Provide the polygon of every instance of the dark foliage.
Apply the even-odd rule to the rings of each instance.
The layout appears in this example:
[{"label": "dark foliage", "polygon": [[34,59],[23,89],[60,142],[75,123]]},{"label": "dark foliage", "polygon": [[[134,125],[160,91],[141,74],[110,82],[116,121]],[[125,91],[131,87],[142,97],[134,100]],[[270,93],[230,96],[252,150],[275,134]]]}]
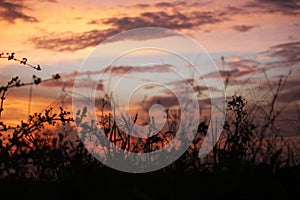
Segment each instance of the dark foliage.
[{"label": "dark foliage", "polygon": [[[170,165],[155,172],[140,174],[130,174],[116,171],[105,166],[92,156],[83,144],[86,133],[95,133],[102,131],[113,145],[118,145],[123,149],[135,152],[149,152],[161,148],[168,139],[172,139],[174,129],[171,125],[168,130],[145,140],[134,141],[130,134],[132,124],[127,120],[128,133],[122,133],[110,115],[101,114],[99,122],[83,122],[87,112],[86,107],[78,111],[74,120],[70,115],[71,113],[60,107],[57,111],[55,108],[46,110],[42,113],[35,113],[29,116],[29,121],[23,121],[15,128],[0,121],[0,186],[1,196],[7,194],[11,196],[18,195],[30,198],[42,198],[46,196],[52,198],[81,198],[100,197],[142,199],[170,199],[205,198],[222,199],[226,198],[259,199],[280,197],[289,199],[293,195],[299,195],[300,177],[300,167],[290,148],[290,144],[278,136],[267,134],[276,118],[274,107],[270,109],[269,115],[262,124],[256,123],[247,109],[247,101],[240,96],[234,96],[227,101],[227,116],[222,137],[211,153],[204,159],[198,159],[198,152],[208,127],[207,123],[201,122],[197,128],[197,135],[187,151],[180,158]],[[34,75],[34,81],[30,83],[22,83],[18,77],[12,78],[7,85],[0,87],[1,97],[0,115],[3,110],[3,103],[7,90],[13,87],[21,87],[32,84],[39,84],[42,80]],[[17,60],[13,54],[7,54],[7,60]],[[27,63],[27,59],[23,58],[19,63],[31,66]],[[77,134],[76,127],[80,128],[80,140]],[[50,79],[60,79],[58,73]],[[33,69],[40,70],[39,65]]]}]

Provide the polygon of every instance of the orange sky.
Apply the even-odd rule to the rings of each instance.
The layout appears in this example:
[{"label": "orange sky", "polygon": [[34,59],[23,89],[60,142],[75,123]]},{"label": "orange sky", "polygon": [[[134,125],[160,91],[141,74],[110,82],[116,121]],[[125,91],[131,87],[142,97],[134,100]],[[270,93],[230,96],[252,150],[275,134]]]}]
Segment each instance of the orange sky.
[{"label": "orange sky", "polygon": [[[13,76],[18,76],[25,81],[30,81],[33,74],[43,78],[48,78],[57,73],[63,75],[59,83],[46,83],[33,88],[31,112],[40,112],[46,107],[52,105],[58,106],[64,99],[59,98],[65,94],[60,88],[64,83],[66,91],[72,91],[73,73],[78,70],[82,62],[96,46],[104,40],[118,33],[134,28],[153,26],[168,28],[185,34],[199,42],[210,54],[218,66],[222,66],[220,57],[225,56],[226,67],[232,74],[232,89],[237,89],[242,86],[238,82],[257,69],[255,82],[264,82],[265,78],[258,69],[266,69],[270,79],[275,81],[278,75],[287,74],[292,70],[290,87],[286,88],[286,96],[299,91],[299,70],[300,40],[299,36],[300,28],[299,20],[300,10],[300,3],[296,0],[286,1],[282,0],[274,1],[269,0],[227,1],[212,1],[208,0],[194,1],[169,1],[165,0],[145,1],[130,0],[114,1],[93,1],[49,0],[38,1],[28,0],[0,0],[0,27],[1,31],[0,44],[0,52],[15,52],[18,58],[27,57],[29,63],[35,65],[39,64],[43,67],[41,71],[36,71],[21,65],[19,63],[0,59],[0,83],[4,84]],[[25,118],[28,112],[28,102],[29,86],[21,89],[13,89],[7,95],[2,120],[9,120],[12,124]],[[107,46],[107,56],[114,54],[114,47]],[[214,78],[214,72],[207,72],[206,77]],[[251,98],[259,98],[261,92],[257,92],[256,96],[252,94]],[[167,38],[162,38],[163,42],[173,42]],[[293,105],[300,103],[297,96]],[[282,96],[281,101],[286,103],[286,97]],[[291,118],[296,117],[297,113],[290,114]],[[183,45],[183,52],[189,51]],[[121,40],[120,47],[126,43]],[[132,37],[132,41],[140,39]],[[285,118],[290,118],[286,114]]]}]

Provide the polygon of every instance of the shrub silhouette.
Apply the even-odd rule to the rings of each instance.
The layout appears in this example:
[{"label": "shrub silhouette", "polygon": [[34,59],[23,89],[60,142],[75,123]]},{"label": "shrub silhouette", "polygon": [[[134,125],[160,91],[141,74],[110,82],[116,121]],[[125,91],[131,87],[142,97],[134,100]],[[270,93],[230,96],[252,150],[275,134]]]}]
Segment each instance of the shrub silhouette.
[{"label": "shrub silhouette", "polygon": [[[89,132],[98,137],[100,132],[109,139],[112,145],[116,145],[126,150],[134,152],[151,152],[163,147],[164,143],[172,139],[177,121],[172,121],[173,125],[168,127],[169,129],[146,139],[135,139],[130,136],[131,125],[137,120],[123,119],[127,128],[127,134],[118,127],[111,114],[101,114],[98,122],[85,122],[87,109],[78,110],[75,120],[71,117],[71,113],[60,107],[58,110],[54,108],[47,109],[42,113],[35,113],[29,116],[29,121],[21,121],[19,125],[12,127],[0,121],[0,180],[5,183],[9,182],[20,183],[26,181],[38,183],[62,183],[69,182],[74,183],[88,179],[96,181],[99,177],[102,181],[101,185],[109,184],[110,190],[117,190],[111,179],[115,179],[121,182],[128,182],[140,188],[139,182],[144,181],[149,175],[132,176],[123,174],[107,168],[91,155],[84,146],[84,138]],[[252,107],[247,105],[247,101],[241,96],[233,96],[227,100],[227,115],[222,135],[212,152],[203,159],[198,159],[198,153],[203,137],[206,133],[208,126],[207,122],[202,122],[198,125],[195,124],[197,135],[187,151],[176,161],[158,172],[154,172],[152,180],[159,179],[161,175],[167,176],[171,181],[174,174],[181,178],[185,174],[192,174],[196,177],[200,176],[198,172],[213,174],[234,174],[238,177],[249,173],[253,174],[261,172],[268,174],[276,174],[287,169],[298,169],[299,165],[291,149],[291,144],[279,136],[272,134],[272,126],[279,114],[275,109],[276,100],[284,83],[281,79],[271,102],[269,111],[264,121],[260,122],[255,121],[254,110],[261,109],[257,104]],[[34,84],[38,84],[45,81],[33,75],[34,81],[29,83],[22,83],[19,77],[14,77],[4,86],[0,86],[1,98],[0,115],[3,111],[6,92],[12,87],[23,87]],[[37,70],[41,70],[40,65],[34,66],[29,64],[27,59],[16,59],[14,53],[0,57],[20,62],[20,64],[27,65]],[[103,98],[102,107],[108,103],[110,99]],[[59,73],[49,79],[60,79]],[[213,183],[218,180],[218,177],[207,181]],[[80,127],[79,137],[75,127]],[[173,186],[176,187],[175,183],[167,182]],[[106,153],[108,157],[112,155]],[[188,187],[193,187],[189,183]],[[103,137],[98,139],[102,141]]]}]

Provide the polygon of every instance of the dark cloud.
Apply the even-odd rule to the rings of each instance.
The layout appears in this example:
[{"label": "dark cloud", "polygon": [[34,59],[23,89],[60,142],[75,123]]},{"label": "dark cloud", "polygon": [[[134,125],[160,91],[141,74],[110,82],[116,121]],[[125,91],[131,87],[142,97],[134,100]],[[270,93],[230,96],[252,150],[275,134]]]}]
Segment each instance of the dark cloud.
[{"label": "dark cloud", "polygon": [[139,3],[139,4],[134,5],[134,7],[139,8],[147,8],[151,6],[148,4],[143,3]]},{"label": "dark cloud", "polygon": [[85,71],[81,72],[75,71],[71,73],[68,73],[60,74],[61,76],[62,77],[66,79],[75,79],[77,77],[82,77],[89,78],[89,80],[92,76],[97,75],[102,73],[102,70],[96,70],[94,71]]},{"label": "dark cloud", "polygon": [[153,5],[156,7],[163,8],[168,7],[166,8],[170,7],[173,7],[175,3],[174,4],[169,2],[159,2]]},{"label": "dark cloud", "polygon": [[[225,57],[225,64],[230,70],[223,70],[211,72],[205,75],[204,74],[204,78],[218,78],[221,76],[224,80],[229,78],[229,85],[239,85],[256,83],[250,80],[249,77],[254,77],[251,75],[257,75],[267,70],[273,70],[277,68],[290,68],[294,65],[299,64],[300,60],[300,41],[284,43],[272,46],[266,51],[259,54],[269,57],[269,58],[262,61],[251,59],[247,59],[243,58],[237,61],[229,61],[227,62]],[[291,70],[285,75],[289,75],[293,73],[293,69],[289,69]],[[279,77],[274,77],[277,81]]]},{"label": "dark cloud", "polygon": [[218,12],[214,12],[208,11],[204,12],[196,11],[188,13],[180,12],[179,11],[173,12],[157,11],[159,12],[142,12],[139,16],[135,17],[114,17],[99,21],[99,22],[107,25],[111,25],[115,29],[119,31],[123,31],[135,28],[144,27],[161,27],[178,30],[194,28],[199,27],[206,24],[212,24],[224,21],[227,19],[223,16],[218,15]]},{"label": "dark cloud", "polygon": [[253,74],[256,71],[253,69],[243,70],[237,69],[234,69],[230,70],[223,70],[211,72],[205,75],[204,74],[204,78],[220,78],[218,77],[224,78],[224,79],[228,77],[231,78],[238,78],[243,77],[247,75]]},{"label": "dark cloud", "polygon": [[238,7],[229,5],[228,7],[227,5],[223,11],[223,14],[232,16],[234,15],[245,14],[249,14],[249,12],[245,9],[242,7]]},{"label": "dark cloud", "polygon": [[28,22],[38,22],[38,19],[32,16],[28,15],[24,13],[24,10],[29,10],[29,8],[28,7],[24,5],[23,1],[14,1],[0,0],[0,17],[1,19],[10,23],[16,23],[14,22],[18,19]]},{"label": "dark cloud", "polygon": [[[169,31],[165,29],[158,29],[155,31],[150,32],[146,30],[141,30],[138,32],[127,32],[126,34],[118,35],[114,35],[120,33],[117,28],[111,28],[104,30],[99,30],[95,29],[93,30],[80,33],[72,33],[68,32],[57,34],[59,33],[48,33],[43,36],[38,36],[30,38],[29,41],[34,44],[35,48],[46,49],[56,51],[71,51],[71,52],[83,49],[88,47],[92,47],[96,46],[105,41],[106,43],[111,42],[115,42],[121,40],[144,40],[151,39],[169,37],[174,35],[174,33]],[[114,36],[113,39],[109,37]]]},{"label": "dark cloud", "polygon": [[103,70],[104,73],[108,73],[116,75],[122,75],[130,71],[131,69],[132,71],[134,67],[132,66],[111,66]]},{"label": "dark cloud", "polygon": [[36,48],[42,49],[46,49],[56,51],[75,51],[89,47],[95,46],[97,45],[106,39],[108,34],[107,31],[95,30],[90,30],[92,31],[88,31],[80,33],[68,33],[70,32],[57,34],[53,33],[48,33],[41,37],[38,36],[30,38],[30,42],[32,42]]},{"label": "dark cloud", "polygon": [[296,15],[300,14],[300,1],[298,0],[253,0],[255,1],[248,2],[245,6],[245,7],[249,8],[260,9],[257,11],[261,12],[278,13],[280,13],[284,15]]},{"label": "dark cloud", "polygon": [[116,75],[122,75],[129,72],[130,73],[147,73],[145,72],[152,73],[161,73],[168,72],[172,71],[170,69],[171,65],[166,64],[160,65],[156,64],[158,65],[146,66],[122,66],[124,65],[118,66],[110,66],[101,71],[101,72],[108,73]]},{"label": "dark cloud", "polygon": [[284,43],[277,45],[271,47],[269,53],[271,56],[276,57],[280,57],[284,59],[286,61],[290,63],[296,63],[300,61],[300,41],[295,41],[297,42]]},{"label": "dark cloud", "polygon": [[52,80],[43,82],[40,84],[46,87],[53,87],[62,88],[60,87],[69,88],[73,88],[74,83],[76,78],[76,80],[80,82],[80,87],[87,88],[88,88],[96,84],[97,84],[98,88],[97,89],[102,91],[104,87],[103,83],[104,79],[98,81],[98,83],[95,79],[95,76],[102,74],[118,75],[122,75],[126,73],[146,73],[144,72],[153,73],[157,73],[170,72],[170,69],[171,65],[165,64],[161,65],[155,65],[143,67],[141,66],[108,66],[110,67],[103,69],[105,70],[88,71],[80,72],[75,71],[71,73],[60,74],[61,78],[57,80]]},{"label": "dark cloud", "polygon": [[133,8],[131,7],[138,8],[150,8],[167,9],[169,8],[174,9],[179,9],[195,7],[202,6],[206,5],[211,3],[211,1],[202,2],[196,1],[179,1],[167,2],[161,1],[163,2],[153,3],[155,4],[142,3],[136,4],[132,6],[129,7]]},{"label": "dark cloud", "polygon": [[239,32],[247,32],[256,27],[256,25],[235,25],[231,27],[233,28],[232,29]]},{"label": "dark cloud", "polygon": [[49,81],[45,81],[40,84],[42,86],[52,88],[73,88],[74,82],[74,80],[53,80]]},{"label": "dark cloud", "polygon": [[258,82],[258,80],[252,79],[246,78],[248,79],[241,79],[243,80],[235,79],[229,79],[227,85],[234,86],[241,86],[243,88],[244,86],[248,87],[252,85],[253,84],[257,84]]},{"label": "dark cloud", "polygon": [[179,104],[178,100],[175,95],[171,95],[169,96],[154,96],[150,98],[145,101],[144,100],[145,108],[149,109],[147,108],[149,108],[153,105],[155,104],[159,104],[167,108],[170,107],[175,106],[179,106]]},{"label": "dark cloud", "polygon": [[[174,109],[183,108],[179,101],[174,93],[168,95],[154,96],[143,101],[143,108],[146,109],[147,112],[151,106],[155,104],[157,104],[161,105],[165,108],[167,109],[168,108],[172,109],[173,107]],[[211,108],[211,98],[206,98],[198,100],[199,110],[199,114],[205,116],[205,115],[206,114],[201,112]],[[210,112],[208,112],[206,117],[210,117]],[[219,99],[215,99],[215,100],[220,102],[220,100]]]},{"label": "dark cloud", "polygon": [[287,68],[285,67],[290,67],[300,62],[300,41],[295,41],[297,42],[284,43],[276,45],[270,47],[268,51],[262,53],[274,59],[272,61],[270,58],[270,62],[265,63],[265,67],[268,68],[282,67]]},{"label": "dark cloud", "polygon": [[104,89],[103,81],[101,80],[97,81],[89,78],[89,72],[85,72],[87,73],[79,73],[63,74],[61,76],[60,74],[61,78],[57,80],[51,80],[42,82],[41,85],[42,86],[50,88],[59,88],[72,89],[74,85],[75,79],[79,83],[78,86],[80,86],[82,88],[90,88],[96,85],[97,85],[97,90],[103,91]]},{"label": "dark cloud", "polygon": [[[190,79],[192,78],[188,79],[185,79],[169,82],[164,83],[164,85],[168,86],[168,87],[173,89],[171,90],[169,89],[168,88],[161,91],[165,94],[168,95],[169,95],[173,94],[172,90],[177,91],[176,92],[176,94],[180,96],[186,96],[187,94],[187,92],[192,92],[192,91],[186,89],[190,88],[194,90],[193,91],[194,94],[197,95],[206,94],[209,92],[219,92],[221,91],[217,88],[210,86],[205,85],[205,82],[201,83],[198,82],[194,79]],[[158,88],[161,86],[151,86],[148,88],[144,88],[147,89],[151,89]]]},{"label": "dark cloud", "polygon": [[182,86],[182,85],[187,83],[191,85],[195,84],[196,80],[191,78],[187,79],[186,79],[174,81],[166,83],[167,85],[176,87],[181,86]]},{"label": "dark cloud", "polygon": [[[98,20],[89,21],[90,24],[108,25],[112,27],[101,31],[96,29],[80,33],[69,33],[71,32],[57,34],[53,33],[48,33],[41,37],[39,36],[31,38],[30,40],[36,48],[58,51],[75,51],[89,47],[95,46],[106,40],[106,42],[112,42],[120,40],[142,40],[162,38],[174,36],[174,33],[165,29],[152,30],[151,33],[146,30],[141,30],[138,32],[131,32],[124,34],[121,37],[115,34],[132,29],[144,27],[159,27],[178,30],[198,28],[204,25],[219,23],[228,19],[225,16],[218,12],[206,11],[204,12],[196,11],[185,13],[177,11],[168,12],[162,11],[156,12],[142,12],[139,16],[133,17],[126,16],[124,17],[114,17]],[[105,40],[112,36],[115,37]]]},{"label": "dark cloud", "polygon": [[149,86],[145,86],[144,89],[145,90],[151,90],[157,88],[157,86],[155,85],[147,85]]},{"label": "dark cloud", "polygon": [[[195,90],[193,91],[199,92],[208,91],[220,91],[216,88],[212,87],[208,87],[205,85],[200,85],[195,79],[189,78],[190,79],[186,79],[175,81],[164,83],[167,85],[171,87],[177,88],[182,88],[184,92],[186,92],[185,87],[181,87],[184,85],[188,84]],[[205,84],[204,81],[203,84]]]}]

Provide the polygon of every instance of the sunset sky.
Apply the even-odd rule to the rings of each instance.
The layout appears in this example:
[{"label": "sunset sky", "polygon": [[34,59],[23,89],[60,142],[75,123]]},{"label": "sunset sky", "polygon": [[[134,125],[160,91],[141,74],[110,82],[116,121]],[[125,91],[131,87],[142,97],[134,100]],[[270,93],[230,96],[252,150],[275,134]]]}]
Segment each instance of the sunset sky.
[{"label": "sunset sky", "polygon": [[[226,75],[230,74],[227,91],[228,96],[236,92],[244,95],[253,103],[267,102],[272,93],[270,85],[276,86],[280,76],[288,76],[288,80],[278,99],[278,109],[286,107],[279,122],[290,128],[281,127],[284,134],[292,134],[299,133],[300,103],[300,1],[296,0],[247,0],[241,1],[235,0],[227,1],[217,0],[179,1],[155,0],[151,1],[127,0],[76,1],[66,0],[44,0],[40,1],[26,0],[0,0],[0,52],[7,53],[15,52],[18,58],[26,57],[31,65],[40,65],[43,69],[39,71],[6,59],[0,59],[0,82],[3,86],[13,76],[18,76],[25,82],[30,81],[33,74],[44,79],[50,78],[54,74],[59,73],[62,78],[58,81],[49,81],[33,87],[32,102],[30,112],[39,112],[51,106],[57,106],[64,101],[70,104],[70,98],[62,99],[64,95],[70,96],[76,74],[83,61],[87,58],[97,45],[116,34],[135,28],[150,27],[156,27],[167,28],[186,35],[201,44],[219,68],[220,73],[225,81]],[[130,70],[135,67],[136,72],[135,76],[139,78],[147,78],[147,73],[156,78],[163,74],[168,75],[168,67],[180,63],[160,52],[140,53],[113,63],[117,68],[109,72],[117,76]],[[1,120],[7,120],[12,123],[25,119],[28,111],[29,86],[10,90],[7,95]],[[104,57],[114,56],[116,49],[138,41],[147,41],[151,44],[156,43],[165,43],[171,46],[175,43],[173,34],[146,34],[132,35],[128,38],[113,41],[106,45],[106,51]],[[218,77],[207,58],[193,56],[193,51],[182,44],[182,53],[190,56],[195,65],[207,66],[202,78],[213,79]],[[150,63],[158,59],[162,62],[154,64],[144,70],[137,67]],[[82,80],[89,79],[89,73],[80,73]],[[176,86],[175,80],[169,79],[167,84]],[[162,99],[168,99],[168,95],[161,93]],[[157,96],[153,95],[149,102],[150,104]],[[107,87],[99,85],[99,90]],[[224,55],[224,64],[220,59]],[[147,63],[141,63],[146,57]],[[182,63],[183,68],[187,65]],[[64,85],[65,91],[61,90]],[[104,69],[94,69],[100,71]]]}]

